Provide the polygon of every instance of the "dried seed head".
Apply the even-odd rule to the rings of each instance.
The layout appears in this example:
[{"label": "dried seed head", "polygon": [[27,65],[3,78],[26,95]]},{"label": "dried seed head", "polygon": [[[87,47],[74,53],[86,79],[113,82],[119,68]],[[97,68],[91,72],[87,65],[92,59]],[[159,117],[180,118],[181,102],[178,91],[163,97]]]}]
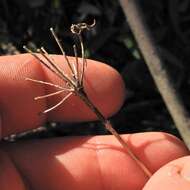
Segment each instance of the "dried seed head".
[{"label": "dried seed head", "polygon": [[70,29],[73,34],[75,34],[80,35],[82,31],[86,29],[89,30],[95,26],[96,22],[96,20],[94,19],[92,24],[83,23],[73,24],[71,25]]},{"label": "dried seed head", "polygon": [[58,89],[58,91],[45,95],[36,97],[33,99],[38,100],[46,98],[53,96],[58,95],[64,92],[68,92],[68,93],[60,102],[44,111],[43,113],[46,113],[53,110],[59,106],[65,101],[73,94],[79,94],[81,90],[83,90],[84,71],[85,71],[86,62],[84,54],[84,49],[83,40],[81,34],[81,32],[85,29],[89,30],[90,29],[95,25],[95,19],[93,23],[94,24],[89,25],[85,23],[72,24],[71,29],[72,33],[77,35],[79,39],[80,43],[82,60],[82,63],[79,62],[78,57],[77,50],[75,44],[73,47],[76,63],[71,63],[66,55],[63,47],[58,38],[58,37],[53,29],[54,28],[50,28],[51,33],[60,49],[61,53],[62,53],[71,72],[71,75],[69,75],[62,70],[54,61],[49,55],[47,51],[46,51],[44,47],[38,48],[36,52],[40,54],[42,58],[41,58],[35,53],[29,49],[25,46],[23,47],[26,51],[30,53],[42,64],[56,75],[65,82],[66,87],[64,87],[51,83],[44,81],[37,80],[28,78],[25,80],[27,80],[40,84],[52,86]]},{"label": "dried seed head", "polygon": [[146,175],[149,177],[151,176],[151,172],[147,168],[130,149],[127,144],[124,140],[117,132],[112,126],[111,124],[98,109],[90,100],[84,90],[83,85],[84,74],[86,63],[84,52],[84,47],[81,32],[86,29],[88,30],[92,28],[95,24],[95,19],[93,24],[89,25],[85,23],[73,24],[71,27],[71,32],[79,37],[80,44],[81,48],[82,61],[82,65],[80,68],[75,44],[73,47],[76,60],[76,64],[70,64],[69,60],[65,54],[63,47],[60,43],[57,36],[51,27],[50,30],[60,49],[67,63],[72,74],[71,76],[67,75],[54,61],[48,54],[46,50],[43,47],[38,50],[41,55],[46,61],[42,60],[39,56],[26,47],[24,46],[25,50],[30,53],[41,63],[66,83],[66,88],[55,84],[43,81],[27,78],[27,80],[40,84],[52,86],[60,90],[43,96],[39,96],[34,99],[37,100],[57,95],[63,92],[68,91],[67,95],[62,98],[62,100],[55,105],[42,112],[45,113],[49,112],[55,109],[65,102],[72,94],[75,94],[95,113],[97,117],[102,123],[106,129],[110,131],[127,151],[129,155],[133,158]]}]

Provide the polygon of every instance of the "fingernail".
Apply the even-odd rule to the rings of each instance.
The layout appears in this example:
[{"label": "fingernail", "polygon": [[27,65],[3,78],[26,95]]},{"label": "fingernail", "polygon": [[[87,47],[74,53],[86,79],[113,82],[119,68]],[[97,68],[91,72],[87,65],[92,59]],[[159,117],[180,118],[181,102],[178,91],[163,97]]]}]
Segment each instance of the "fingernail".
[{"label": "fingernail", "polygon": [[185,163],[182,170],[181,171],[181,175],[185,180],[190,181],[190,163]]}]

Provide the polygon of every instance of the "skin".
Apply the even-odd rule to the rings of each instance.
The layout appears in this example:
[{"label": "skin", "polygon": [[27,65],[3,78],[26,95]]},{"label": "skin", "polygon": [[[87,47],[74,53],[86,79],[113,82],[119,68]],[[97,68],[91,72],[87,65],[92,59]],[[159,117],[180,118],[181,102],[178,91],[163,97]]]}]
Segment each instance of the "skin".
[{"label": "skin", "polygon": [[[122,135],[132,150],[154,175],[149,179],[130,157],[113,136],[73,137],[25,141],[13,143],[7,143],[1,142],[0,147],[0,190],[24,190],[28,189],[39,190],[43,189],[50,190],[69,190],[73,189],[82,190],[88,189],[95,190],[122,190],[126,189],[135,190],[154,190],[158,189],[171,190],[179,189],[182,190],[190,189],[190,157],[183,157],[189,155],[189,152],[182,142],[175,137],[168,134],[152,132],[150,133],[143,133]],[[95,120],[96,116],[75,96],[73,96],[57,109],[45,115],[39,115],[38,113],[57,103],[64,94],[39,101],[33,101],[34,97],[56,91],[55,89],[46,87],[24,80],[25,77],[47,81],[62,85],[62,81],[49,71],[43,67],[29,54],[12,56],[4,56],[0,57],[0,121],[1,136],[3,137],[13,133],[20,132],[35,128],[43,124],[47,121],[53,121],[78,122],[82,121]],[[122,80],[119,74],[113,69],[106,65],[96,61],[88,60],[88,66],[85,75],[85,89],[90,98],[101,111],[107,117],[112,115],[120,109],[125,97],[125,88]],[[54,55],[55,62],[66,65],[63,57]],[[69,69],[64,65],[65,70]],[[72,61],[72,57],[68,58]]]}]

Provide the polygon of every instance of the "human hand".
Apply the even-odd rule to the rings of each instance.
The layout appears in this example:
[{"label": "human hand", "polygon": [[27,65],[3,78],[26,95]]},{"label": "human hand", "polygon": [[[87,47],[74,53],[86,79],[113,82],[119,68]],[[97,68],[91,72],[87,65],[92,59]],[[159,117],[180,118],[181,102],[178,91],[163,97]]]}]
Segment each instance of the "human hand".
[{"label": "human hand", "polygon": [[[190,158],[186,157],[174,163],[164,167],[153,176],[147,184],[147,178],[143,172],[129,156],[126,151],[122,148],[114,137],[110,136],[96,136],[94,137],[80,137],[58,138],[42,140],[25,141],[14,143],[1,143],[0,158],[0,190],[20,190],[29,189],[40,190],[44,189],[49,190],[57,190],[61,189],[70,190],[75,189],[79,190],[92,189],[113,189],[120,190],[124,189],[137,190],[144,188],[144,190],[160,189],[169,190],[178,189],[183,190],[190,189],[190,185],[183,176],[188,173],[189,166],[185,167]],[[58,84],[63,83],[54,76],[54,75],[44,68],[33,58],[27,54],[22,55],[0,57],[0,113],[1,123],[0,128],[2,137],[12,133],[20,132],[37,127],[48,121],[85,121],[95,119],[95,116],[77,97],[73,96],[57,109],[45,115],[38,115],[39,112],[45,110],[47,106],[55,104],[61,97],[56,96],[48,99],[37,102],[32,99],[37,96],[43,95],[48,91],[52,92],[52,88],[44,89],[43,85],[37,85],[24,80],[25,77],[48,81],[52,81]],[[154,132],[125,135],[123,135],[132,150],[149,169],[154,173],[162,166],[171,161],[189,154],[183,143],[174,137],[167,134]],[[88,61],[88,67],[86,73],[86,81],[85,88],[90,98],[95,104],[106,116],[110,116],[118,110],[122,104],[124,99],[125,93],[124,85],[118,73],[108,66],[92,61]],[[54,56],[56,62],[64,62],[63,56]]]}]

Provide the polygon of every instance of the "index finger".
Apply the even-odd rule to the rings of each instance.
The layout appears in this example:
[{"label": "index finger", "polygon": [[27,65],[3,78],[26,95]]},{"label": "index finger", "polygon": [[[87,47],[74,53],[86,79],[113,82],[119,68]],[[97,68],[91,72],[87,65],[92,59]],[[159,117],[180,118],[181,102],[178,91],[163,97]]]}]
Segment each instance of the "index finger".
[{"label": "index finger", "polygon": [[[26,77],[51,82],[62,85],[64,83],[59,79],[50,71],[45,68],[34,58],[28,54],[22,54],[24,55],[6,56],[0,57],[0,112],[2,136],[5,136],[9,134],[27,130],[37,127],[41,125],[48,120],[51,121],[78,121],[93,120],[97,118],[92,112],[78,97],[74,96],[70,98],[61,106],[48,114],[39,115],[38,113],[43,111],[48,107],[57,103],[65,94],[60,95],[38,101],[33,101],[34,97],[44,95],[50,92],[55,92],[53,88],[47,88],[42,85],[35,84],[24,80]],[[96,61],[88,60],[88,66],[85,73],[86,78],[85,81],[85,89],[89,97],[105,116],[109,116],[116,112],[119,109],[123,102],[125,94],[125,90],[123,82],[119,74],[112,68],[106,65]],[[63,56],[53,55],[53,58],[57,64],[62,64],[64,69],[67,69]],[[69,57],[69,60],[73,61],[73,57]]]}]

